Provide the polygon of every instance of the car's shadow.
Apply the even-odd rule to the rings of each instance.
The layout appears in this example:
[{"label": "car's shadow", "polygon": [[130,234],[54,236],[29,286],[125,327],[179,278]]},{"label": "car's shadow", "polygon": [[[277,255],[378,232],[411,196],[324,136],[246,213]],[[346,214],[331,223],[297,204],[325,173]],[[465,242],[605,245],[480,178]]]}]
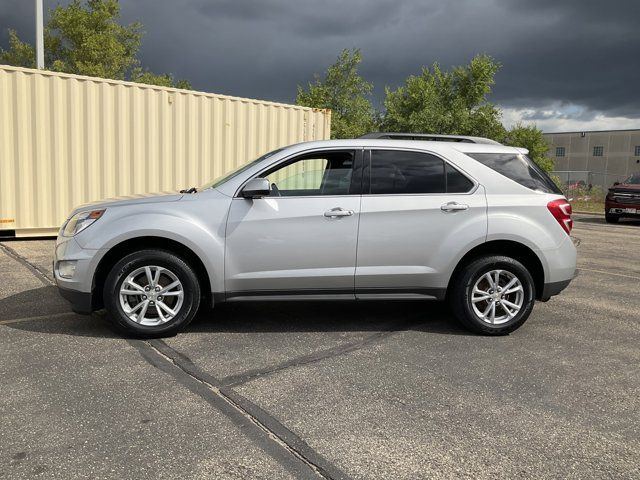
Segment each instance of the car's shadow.
[{"label": "car's shadow", "polygon": [[[465,335],[470,334],[459,326],[444,303],[429,301],[335,301],[299,302],[261,302],[220,304],[214,309],[202,308],[192,323],[184,329],[183,334],[313,332],[374,332],[409,329],[442,334]],[[103,310],[88,316],[74,314],[62,303],[55,288],[50,286],[26,291],[0,299],[0,312],[13,312],[13,315],[1,315],[4,320],[10,320],[4,326],[19,330],[56,335],[117,338],[122,337],[113,330]],[[35,300],[38,308],[29,315],[14,315],[27,303],[32,304]],[[21,317],[21,321],[11,322]]]}]

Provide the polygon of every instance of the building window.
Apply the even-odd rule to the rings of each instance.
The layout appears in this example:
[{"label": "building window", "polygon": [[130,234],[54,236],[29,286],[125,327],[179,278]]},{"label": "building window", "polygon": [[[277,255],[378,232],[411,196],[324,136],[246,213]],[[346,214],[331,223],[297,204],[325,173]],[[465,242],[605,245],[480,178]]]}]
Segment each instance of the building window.
[{"label": "building window", "polygon": [[594,146],[593,149],[593,156],[603,156],[603,152],[604,150],[603,146]]},{"label": "building window", "polygon": [[635,147],[635,156],[640,156],[640,145],[636,146]]},{"label": "building window", "polygon": [[565,147],[556,147],[556,157],[565,157]]}]

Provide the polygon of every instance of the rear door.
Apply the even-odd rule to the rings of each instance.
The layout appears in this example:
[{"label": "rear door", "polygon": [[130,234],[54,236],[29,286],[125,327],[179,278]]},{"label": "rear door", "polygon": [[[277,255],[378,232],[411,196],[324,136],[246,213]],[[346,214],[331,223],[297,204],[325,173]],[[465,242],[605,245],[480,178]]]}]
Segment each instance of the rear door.
[{"label": "rear door", "polygon": [[481,243],[486,238],[487,226],[486,200],[483,188],[442,158],[428,152],[396,149],[373,149],[365,153],[365,168],[361,206],[355,284],[357,297],[364,298],[389,295],[442,297],[452,270],[463,252],[471,245]]},{"label": "rear door", "polygon": [[353,298],[362,169],[362,149],[316,151],[299,155],[260,175],[269,179],[272,191],[268,197],[256,199],[233,198],[227,226],[225,258],[225,286],[228,297],[302,295],[342,295]]}]

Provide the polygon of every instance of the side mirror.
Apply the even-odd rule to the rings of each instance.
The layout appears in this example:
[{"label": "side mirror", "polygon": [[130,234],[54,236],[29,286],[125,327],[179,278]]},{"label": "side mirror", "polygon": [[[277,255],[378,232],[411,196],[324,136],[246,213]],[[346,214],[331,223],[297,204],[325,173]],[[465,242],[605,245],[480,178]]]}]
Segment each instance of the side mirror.
[{"label": "side mirror", "polygon": [[245,198],[260,198],[265,196],[269,196],[270,192],[270,184],[268,178],[253,178],[244,186],[241,192],[241,196]]},{"label": "side mirror", "polygon": [[620,182],[616,181],[612,184],[615,186],[620,185]]}]

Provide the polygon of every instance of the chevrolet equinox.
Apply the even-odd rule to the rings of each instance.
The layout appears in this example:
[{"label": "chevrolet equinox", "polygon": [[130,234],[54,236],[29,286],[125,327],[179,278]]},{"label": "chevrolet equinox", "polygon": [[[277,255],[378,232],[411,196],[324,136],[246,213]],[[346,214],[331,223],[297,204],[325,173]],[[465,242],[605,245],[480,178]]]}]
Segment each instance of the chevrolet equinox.
[{"label": "chevrolet equinox", "polygon": [[205,185],[175,194],[149,195],[90,204],[75,209],[59,231],[54,256],[54,274],[60,292],[79,314],[105,308],[112,323],[126,334],[140,336],[171,335],[189,324],[201,304],[213,306],[223,302],[255,300],[380,300],[417,299],[447,300],[455,317],[470,331],[496,336],[514,331],[528,319],[536,299],[544,301],[564,290],[576,273],[576,250],[571,239],[571,206],[551,179],[527,157],[526,149],[504,146],[490,140],[473,137],[420,136],[411,134],[376,134],[357,139],[307,142],[275,150]]}]

